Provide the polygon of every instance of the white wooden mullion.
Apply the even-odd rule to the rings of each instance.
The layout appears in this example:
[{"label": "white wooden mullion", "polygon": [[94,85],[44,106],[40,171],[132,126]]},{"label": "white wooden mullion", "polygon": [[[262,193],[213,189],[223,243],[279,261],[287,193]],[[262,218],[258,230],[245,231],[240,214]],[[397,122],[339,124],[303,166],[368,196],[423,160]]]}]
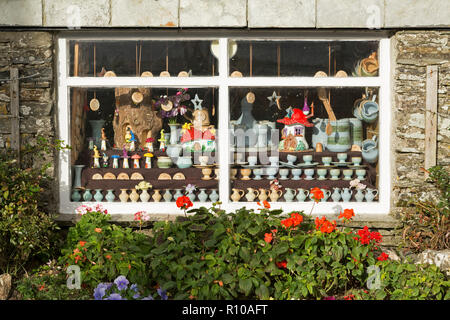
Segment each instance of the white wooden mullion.
[{"label": "white wooden mullion", "polygon": [[219,135],[218,144],[216,150],[219,155],[219,199],[225,207],[228,206],[230,190],[230,170],[229,166],[230,162],[229,133],[229,88],[227,84],[227,80],[229,73],[228,44],[228,38],[219,38],[219,77],[221,81],[219,88],[219,106],[218,129]]}]

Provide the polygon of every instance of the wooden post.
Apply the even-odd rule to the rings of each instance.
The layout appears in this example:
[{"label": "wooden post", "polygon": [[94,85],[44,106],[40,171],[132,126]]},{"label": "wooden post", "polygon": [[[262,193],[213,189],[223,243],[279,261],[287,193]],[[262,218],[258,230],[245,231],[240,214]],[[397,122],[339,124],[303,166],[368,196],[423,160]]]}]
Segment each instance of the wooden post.
[{"label": "wooden post", "polygon": [[11,145],[12,149],[16,150],[18,159],[20,162],[20,130],[19,107],[19,90],[18,69],[16,68],[10,68],[10,99],[11,121]]},{"label": "wooden post", "polygon": [[426,77],[426,101],[425,124],[425,169],[427,170],[431,167],[437,165],[437,100],[438,92],[437,94],[438,86],[438,68],[435,64],[431,66],[427,66]]}]

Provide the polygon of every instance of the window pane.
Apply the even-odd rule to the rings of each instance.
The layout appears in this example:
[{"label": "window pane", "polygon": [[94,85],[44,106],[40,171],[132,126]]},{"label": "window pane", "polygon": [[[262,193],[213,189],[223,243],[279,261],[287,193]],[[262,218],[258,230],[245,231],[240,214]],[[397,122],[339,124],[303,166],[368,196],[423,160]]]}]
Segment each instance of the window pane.
[{"label": "window pane", "polygon": [[[377,201],[378,175],[377,161],[378,157],[378,88],[230,88],[230,113],[231,147],[234,153],[230,170],[233,177],[230,196],[233,201],[264,201],[266,196],[268,201],[312,201],[307,197],[309,190],[315,187],[323,189],[328,201]],[[358,178],[366,189],[359,191],[349,183]],[[329,109],[327,101],[332,102]],[[279,187],[280,191],[272,191]]]},{"label": "window pane", "polygon": [[231,46],[234,48],[230,63],[230,75],[235,76],[276,76],[302,76],[313,77],[319,72],[318,76],[378,76],[378,55],[379,41],[246,41],[241,41],[231,42]]},{"label": "window pane", "polygon": [[146,71],[146,76],[149,72],[154,76],[167,76],[167,72],[172,76],[208,76],[217,75],[218,68],[216,58],[211,52],[215,50],[215,46],[211,47],[211,41],[135,41],[70,41],[70,76],[94,77],[94,67],[96,76],[103,76],[107,72],[106,76],[139,76]]},{"label": "window pane", "polygon": [[[98,192],[100,201],[124,201],[127,193],[130,202],[136,195],[135,188],[139,186],[136,194],[148,193],[151,197],[133,199],[139,202],[175,201],[181,195],[187,194],[192,187],[196,202],[217,201],[218,189],[218,167],[215,159],[218,97],[217,88],[174,89],[170,88],[122,88],[85,89],[73,88],[71,92],[71,161],[74,165],[74,174],[73,189],[81,189],[81,196],[94,197]],[[144,182],[148,182],[152,187],[147,192],[142,191],[148,187]]]}]

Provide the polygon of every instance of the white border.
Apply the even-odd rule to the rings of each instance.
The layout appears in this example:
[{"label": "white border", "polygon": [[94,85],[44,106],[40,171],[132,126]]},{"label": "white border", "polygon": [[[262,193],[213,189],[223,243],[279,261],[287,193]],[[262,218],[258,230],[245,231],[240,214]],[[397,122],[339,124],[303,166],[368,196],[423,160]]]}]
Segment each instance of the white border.
[{"label": "white border", "polygon": [[[262,33],[259,38],[269,40],[313,40],[317,41],[340,40],[353,40],[357,41],[372,40],[380,40],[379,54],[380,68],[378,77],[319,78],[305,77],[274,77],[230,78],[227,54],[227,47],[229,36],[219,38],[219,76],[211,77],[191,77],[187,78],[167,77],[121,77],[105,78],[83,77],[68,77],[68,40],[132,40],[137,38],[136,33],[131,36],[111,35],[101,36],[97,33],[93,35],[86,34],[62,36],[58,38],[58,132],[59,138],[70,145],[70,111],[69,96],[71,87],[100,87],[113,88],[118,86],[133,87],[147,86],[158,87],[219,87],[219,109],[218,140],[220,145],[229,145],[228,129],[229,125],[229,87],[261,87],[265,86],[286,87],[379,87],[380,114],[379,119],[379,149],[383,150],[379,157],[379,202],[368,203],[348,202],[320,202],[315,205],[313,215],[322,214],[334,214],[345,208],[352,208],[359,214],[388,214],[390,210],[391,180],[390,146],[391,118],[390,57],[390,42],[389,38],[375,37],[333,36],[317,39],[312,36],[284,38],[279,36],[275,39]],[[73,214],[76,208],[82,204],[93,205],[98,202],[70,202],[71,188],[70,151],[61,151],[59,155],[59,213],[64,214]],[[138,211],[143,210],[156,214],[179,215],[181,212],[174,202],[123,203],[119,202],[100,202],[112,214],[133,214]],[[231,202],[229,198],[230,183],[228,178],[222,177],[229,177],[229,165],[220,165],[219,196],[222,203],[221,208],[231,211],[244,207],[258,209],[256,202]],[[276,209],[281,208],[285,211],[302,210],[308,214],[312,206],[312,202],[271,202],[271,207]],[[230,153],[218,150],[219,164],[230,164]],[[168,35],[160,35],[139,37],[140,40],[157,40]],[[217,37],[187,37],[177,39],[217,39]],[[194,202],[194,208],[212,204]],[[251,35],[237,36],[232,39],[251,37]]]}]

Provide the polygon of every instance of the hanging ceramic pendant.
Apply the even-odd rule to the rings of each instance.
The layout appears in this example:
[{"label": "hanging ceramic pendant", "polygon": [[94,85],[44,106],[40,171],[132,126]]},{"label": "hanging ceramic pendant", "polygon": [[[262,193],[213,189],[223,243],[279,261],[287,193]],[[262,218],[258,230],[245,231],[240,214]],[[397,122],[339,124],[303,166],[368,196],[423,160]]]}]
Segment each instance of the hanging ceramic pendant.
[{"label": "hanging ceramic pendant", "polygon": [[[96,99],[96,91],[94,91],[94,98],[92,99],[91,100],[89,105],[91,110],[93,111],[97,111],[99,109],[100,105],[100,103],[98,99]],[[96,77],[96,46],[94,43],[94,77]]]}]

